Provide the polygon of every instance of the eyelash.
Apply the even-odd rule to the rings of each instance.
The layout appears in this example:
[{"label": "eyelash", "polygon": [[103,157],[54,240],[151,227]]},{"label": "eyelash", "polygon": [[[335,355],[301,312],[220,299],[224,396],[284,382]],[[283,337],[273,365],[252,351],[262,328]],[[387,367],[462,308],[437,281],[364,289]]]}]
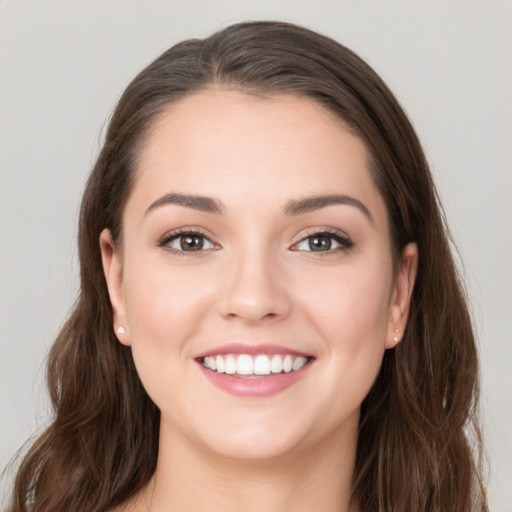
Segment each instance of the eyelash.
[{"label": "eyelash", "polygon": [[188,229],[184,228],[179,230],[168,233],[162,237],[158,243],[158,246],[163,248],[171,253],[175,255],[182,256],[188,256],[197,255],[197,253],[203,253],[211,249],[200,249],[196,251],[188,251],[176,249],[169,245],[171,242],[184,236],[197,236],[202,238],[207,241],[214,246],[217,245],[204,233],[197,229]]},{"label": "eyelash", "polygon": [[[291,250],[297,252],[310,252],[320,257],[334,254],[334,253],[346,251],[352,248],[354,244],[348,236],[334,229],[325,229],[321,230],[313,230],[307,233],[296,243],[292,246]],[[197,236],[202,238],[214,246],[220,247],[212,241],[206,234],[196,229],[186,229],[186,228],[168,233],[162,237],[158,243],[158,246],[163,248],[173,254],[181,256],[191,256],[195,253],[203,253],[213,248],[203,249],[201,248],[196,251],[189,251],[172,248],[169,244],[175,240],[186,235],[191,236]],[[333,239],[340,246],[324,251],[307,251],[293,248],[313,237],[320,238],[326,238]]]},{"label": "eyelash", "polygon": [[[354,245],[353,241],[345,234],[332,228],[325,228],[327,229],[317,230],[313,229],[305,234],[299,242],[295,243],[293,247],[295,247],[311,238],[326,238],[333,239],[340,246],[335,248],[324,251],[302,251],[304,252],[313,254],[320,257],[327,256],[337,253],[346,251],[352,248]],[[298,252],[301,249],[291,249]]]}]

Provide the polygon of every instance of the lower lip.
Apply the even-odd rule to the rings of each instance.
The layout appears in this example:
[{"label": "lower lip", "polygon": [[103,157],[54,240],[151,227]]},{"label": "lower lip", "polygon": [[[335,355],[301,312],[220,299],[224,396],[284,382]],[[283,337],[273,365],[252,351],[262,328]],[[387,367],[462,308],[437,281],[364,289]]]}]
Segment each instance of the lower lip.
[{"label": "lower lip", "polygon": [[202,371],[212,384],[223,391],[234,396],[250,398],[260,398],[272,396],[277,394],[294,384],[304,377],[312,363],[310,360],[305,366],[298,370],[287,373],[271,374],[265,376],[247,377],[249,378],[237,377],[228,374],[216,372],[204,367],[200,362],[199,364]]}]

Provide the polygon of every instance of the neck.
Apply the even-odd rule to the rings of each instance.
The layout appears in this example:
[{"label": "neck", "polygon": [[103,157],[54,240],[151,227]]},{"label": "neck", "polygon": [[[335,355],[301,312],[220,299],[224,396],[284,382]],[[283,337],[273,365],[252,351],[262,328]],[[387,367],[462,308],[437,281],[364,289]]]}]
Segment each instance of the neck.
[{"label": "neck", "polygon": [[285,510],[300,512],[319,510],[326,512],[355,512],[351,505],[351,496],[357,434],[357,429],[353,429],[350,436],[331,436],[309,448],[300,449],[268,459],[260,460],[250,460],[227,458],[199,448],[191,442],[177,436],[177,432],[162,425],[158,465],[147,495],[148,509],[152,512],[181,512],[206,509],[210,512],[243,510],[249,512],[281,512]]}]

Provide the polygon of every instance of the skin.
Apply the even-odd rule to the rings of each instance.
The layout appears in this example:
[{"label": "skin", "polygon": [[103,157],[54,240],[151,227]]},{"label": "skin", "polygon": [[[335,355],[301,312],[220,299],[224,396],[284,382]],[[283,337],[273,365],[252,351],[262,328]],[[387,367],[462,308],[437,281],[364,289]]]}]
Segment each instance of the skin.
[{"label": "skin", "polygon": [[[406,247],[397,273],[393,274],[386,207],[368,171],[366,146],[329,112],[311,100],[287,95],[262,98],[231,90],[212,88],[173,103],[155,124],[140,158],[135,184],[123,214],[123,242],[115,248],[106,229],[100,239],[104,268],[114,313],[114,324],[125,328],[118,341],[130,347],[144,387],[162,412],[160,448],[157,470],[151,483],[127,508],[157,512],[194,510],[339,511],[358,510],[350,501],[360,405],[375,380],[385,351],[397,344],[405,326],[417,267],[417,249],[413,243]],[[304,352],[314,357],[302,379],[278,394],[263,398],[243,398],[227,394],[209,383],[195,358],[200,353],[229,342],[272,343]],[[335,193],[347,195],[361,202],[370,214],[351,204],[334,204],[295,216],[283,212],[289,201]],[[177,253],[158,243],[166,234],[184,228],[202,232],[209,240],[202,251]],[[205,195],[222,203],[222,214],[201,211],[181,205],[165,204],[146,210],[165,193]],[[342,244],[327,252],[311,252],[308,236],[328,229],[351,239],[351,248]],[[178,238],[171,245],[180,248]]]}]

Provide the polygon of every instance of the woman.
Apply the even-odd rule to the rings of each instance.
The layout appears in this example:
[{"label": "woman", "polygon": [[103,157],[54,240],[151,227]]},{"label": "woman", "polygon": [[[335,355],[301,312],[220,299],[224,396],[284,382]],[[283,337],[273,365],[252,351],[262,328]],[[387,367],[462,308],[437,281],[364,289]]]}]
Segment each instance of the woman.
[{"label": "woman", "polygon": [[260,510],[385,511],[462,511],[487,509],[474,443],[480,444],[475,415],[478,391],[476,349],[465,299],[449,250],[445,226],[427,164],[410,122],[381,79],[361,59],[334,41],[300,27],[282,23],[258,22],[235,25],[202,40],[188,40],[168,50],[134,79],[116,106],[101,152],[85,189],[80,218],[81,293],[74,310],[54,345],[49,358],[48,380],[56,419],[28,452],[18,473],[11,510],[68,511]]}]

